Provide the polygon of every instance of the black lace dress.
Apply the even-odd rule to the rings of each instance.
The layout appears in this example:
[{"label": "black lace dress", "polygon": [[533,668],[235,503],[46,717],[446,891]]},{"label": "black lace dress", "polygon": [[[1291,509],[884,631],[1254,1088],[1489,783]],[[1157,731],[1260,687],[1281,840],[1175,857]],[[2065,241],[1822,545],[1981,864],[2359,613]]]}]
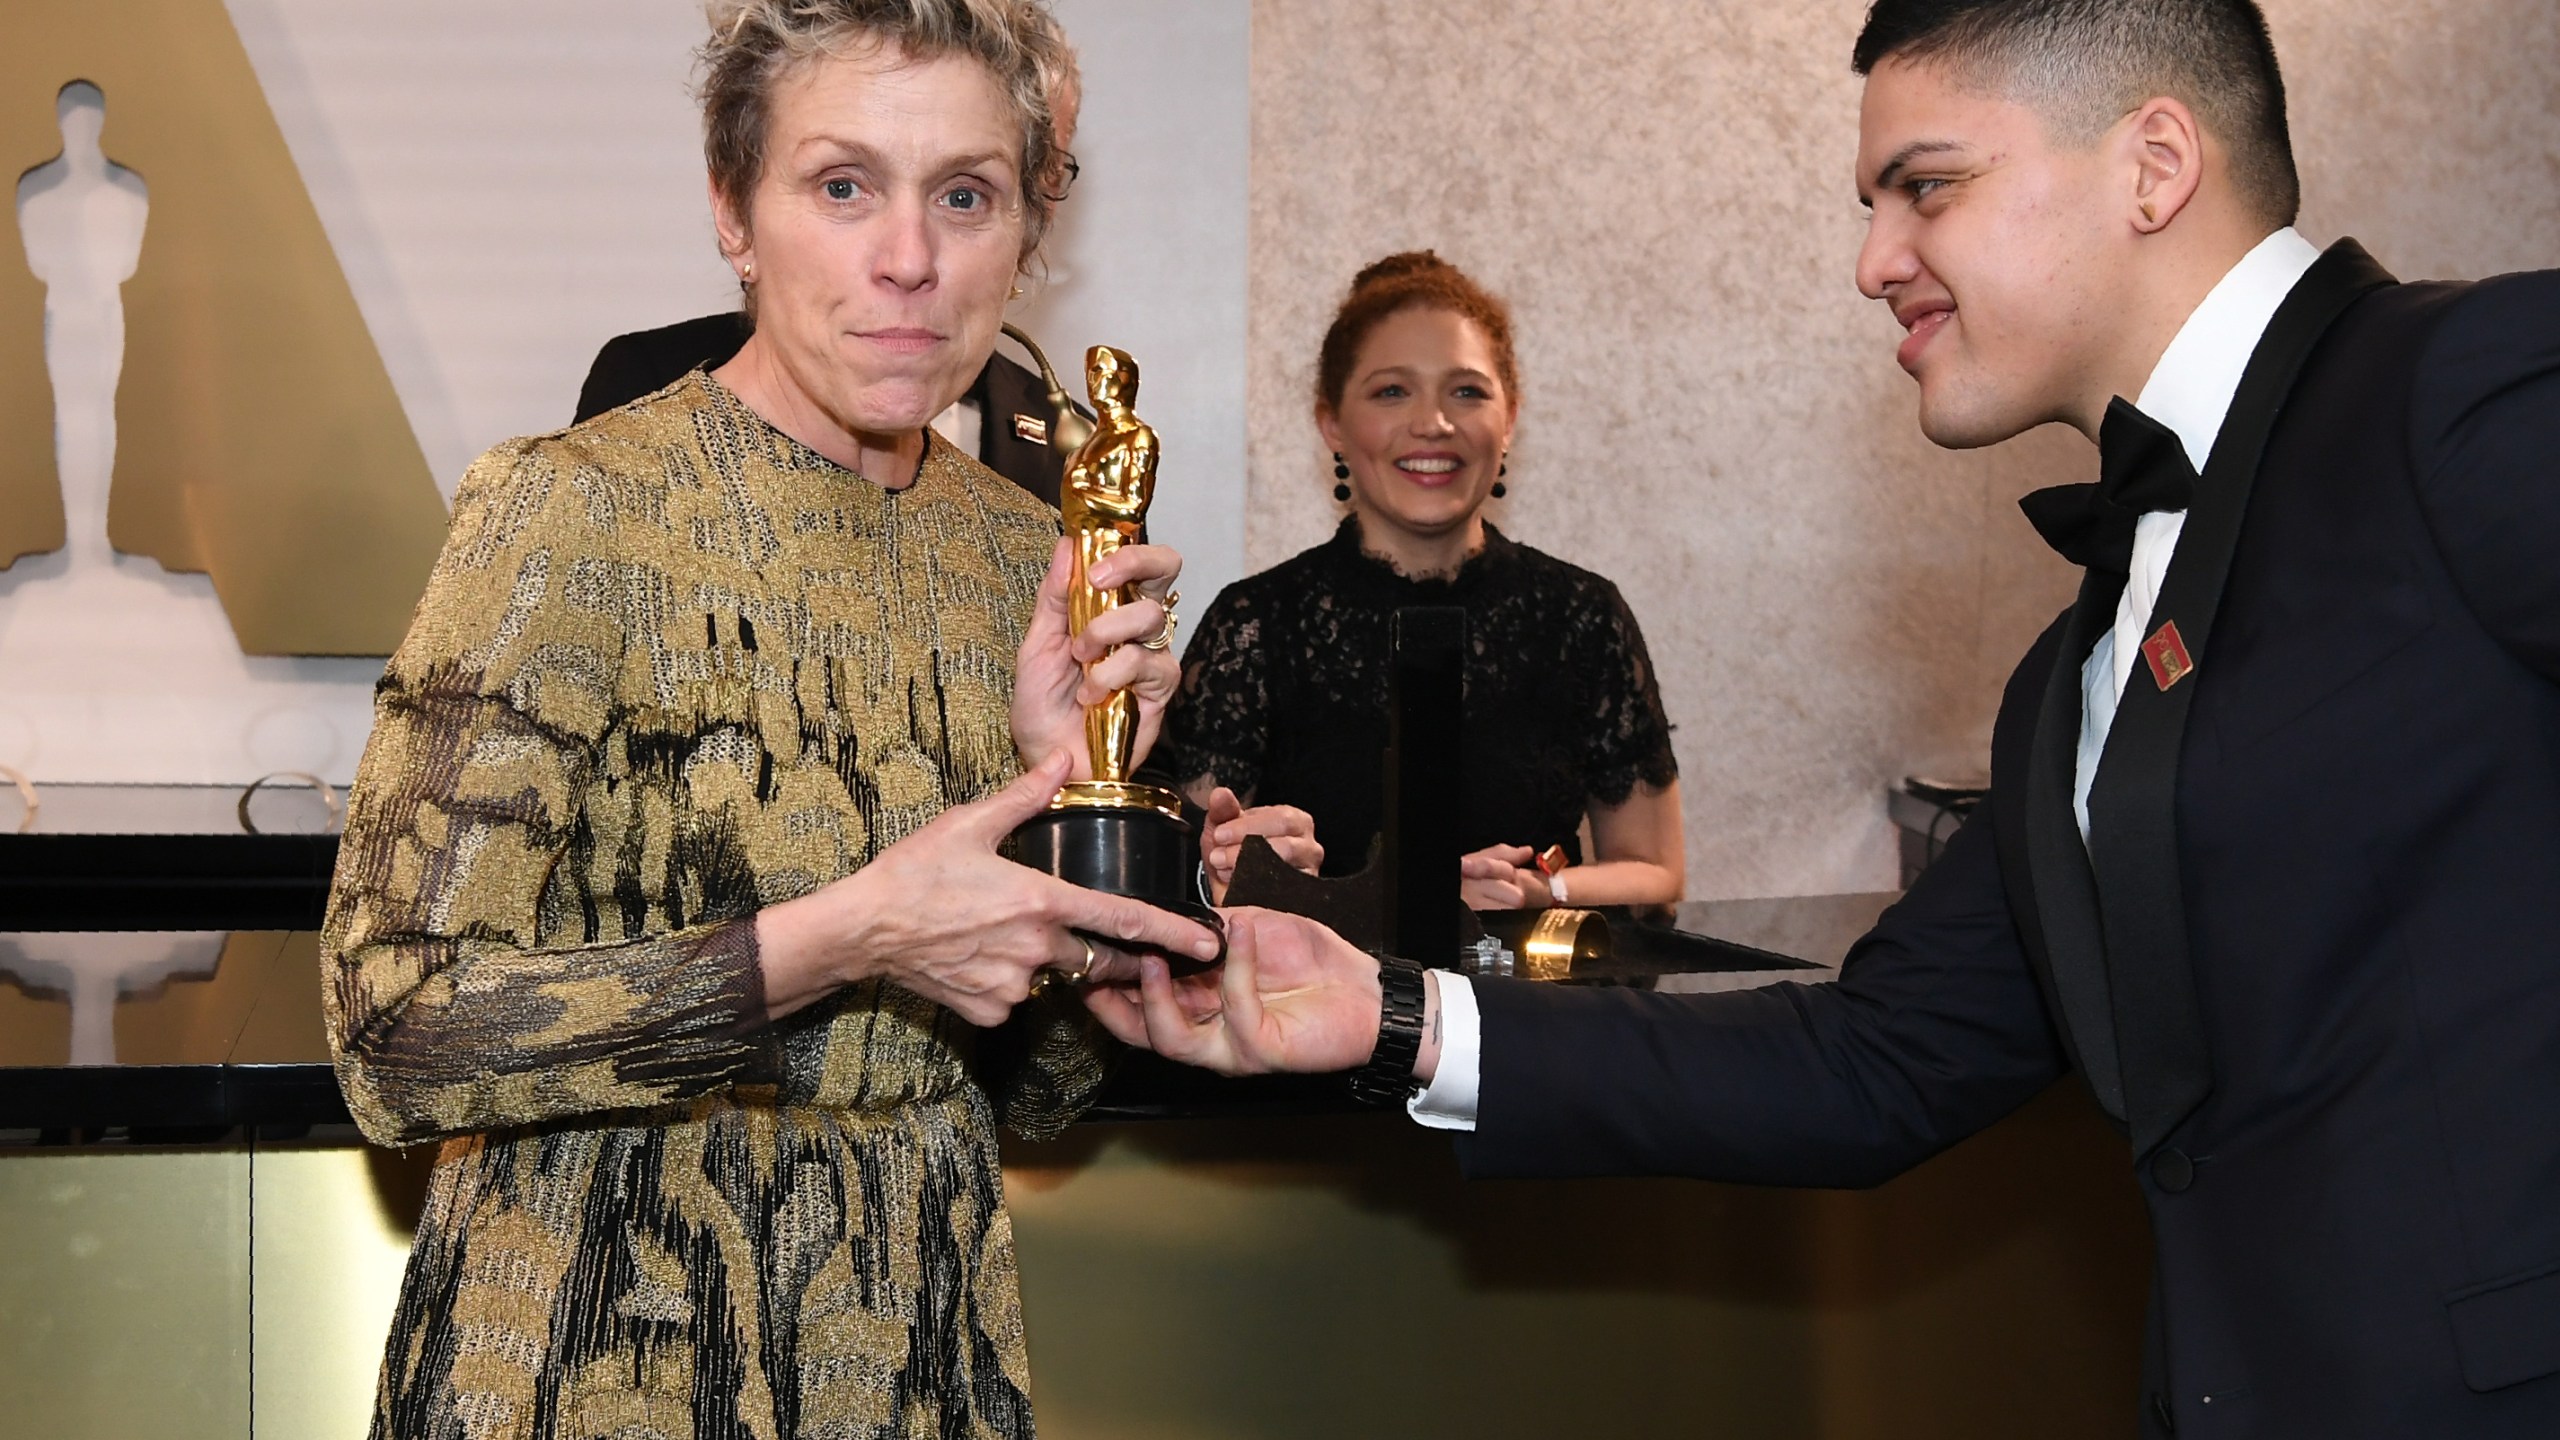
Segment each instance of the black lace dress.
[{"label": "black lace dress", "polygon": [[1312,814],[1328,874],[1350,874],[1363,866],[1380,823],[1391,615],[1399,606],[1456,605],[1467,611],[1463,752],[1467,789],[1460,841],[1470,851],[1496,844],[1561,845],[1580,862],[1576,832],[1586,809],[1623,803],[1639,782],[1659,789],[1677,778],[1669,726],[1638,624],[1612,582],[1486,529],[1486,546],[1452,578],[1411,580],[1361,548],[1356,520],[1347,519],[1331,540],[1225,589],[1201,619],[1158,753],[1184,785],[1207,775],[1258,803],[1294,805]]}]

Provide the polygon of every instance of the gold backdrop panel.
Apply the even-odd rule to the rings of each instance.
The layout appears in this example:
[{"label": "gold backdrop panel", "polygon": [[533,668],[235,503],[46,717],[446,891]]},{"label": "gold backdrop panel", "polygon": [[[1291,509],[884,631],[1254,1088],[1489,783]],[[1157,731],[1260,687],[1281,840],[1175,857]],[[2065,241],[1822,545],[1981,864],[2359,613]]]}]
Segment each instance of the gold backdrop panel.
[{"label": "gold backdrop panel", "polygon": [[[54,96],[65,82],[87,78],[105,93],[107,157],[143,176],[151,202],[138,271],[122,290],[126,330],[108,530],[116,549],[209,576],[242,649],[250,654],[383,655],[397,644],[446,530],[446,512],[396,394],[221,0],[108,0],[16,14],[0,58],[0,159],[15,176],[60,151]],[[15,253],[0,284],[0,479],[0,556],[61,545],[60,498],[53,471],[49,390],[40,347],[42,293]],[[16,516],[21,490],[52,490],[51,510]],[[29,394],[45,398],[42,423],[19,420]]]}]

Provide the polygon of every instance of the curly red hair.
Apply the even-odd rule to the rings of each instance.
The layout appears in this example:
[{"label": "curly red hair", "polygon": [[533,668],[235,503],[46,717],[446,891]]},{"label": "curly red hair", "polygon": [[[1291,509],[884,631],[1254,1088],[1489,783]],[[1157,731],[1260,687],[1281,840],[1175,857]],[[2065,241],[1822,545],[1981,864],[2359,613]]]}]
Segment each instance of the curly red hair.
[{"label": "curly red hair", "polygon": [[1481,328],[1495,353],[1498,377],[1507,393],[1516,397],[1520,387],[1509,306],[1432,250],[1400,252],[1371,263],[1358,273],[1324,338],[1319,357],[1316,394],[1320,405],[1330,412],[1339,409],[1361,348],[1378,325],[1392,316],[1413,309],[1441,310],[1467,318]]}]

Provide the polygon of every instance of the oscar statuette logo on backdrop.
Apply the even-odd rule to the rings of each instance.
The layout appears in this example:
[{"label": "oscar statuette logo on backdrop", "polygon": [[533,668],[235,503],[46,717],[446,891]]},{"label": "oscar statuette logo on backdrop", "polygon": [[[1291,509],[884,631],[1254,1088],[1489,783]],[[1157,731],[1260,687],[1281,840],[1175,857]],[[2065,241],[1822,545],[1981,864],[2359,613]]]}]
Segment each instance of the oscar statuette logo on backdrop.
[{"label": "oscar statuette logo on backdrop", "polygon": [[347,778],[370,722],[369,682],[400,635],[445,531],[446,513],[407,419],[221,0],[119,0],[22,16],[0,56],[0,160],[15,159],[14,244],[0,245],[0,759],[41,781],[238,784],[279,769]]}]

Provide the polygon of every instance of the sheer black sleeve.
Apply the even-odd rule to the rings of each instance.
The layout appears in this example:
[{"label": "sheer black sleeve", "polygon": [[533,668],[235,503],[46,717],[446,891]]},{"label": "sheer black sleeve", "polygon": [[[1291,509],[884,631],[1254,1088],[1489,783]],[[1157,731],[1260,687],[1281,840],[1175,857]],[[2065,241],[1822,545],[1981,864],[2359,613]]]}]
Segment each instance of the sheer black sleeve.
[{"label": "sheer black sleeve", "polygon": [[1261,781],[1267,748],[1271,706],[1265,608],[1245,585],[1226,588],[1202,616],[1198,631],[1185,653],[1182,683],[1167,713],[1164,735],[1166,766],[1183,786],[1208,776],[1241,796],[1250,794]]},{"label": "sheer black sleeve", "polygon": [[1581,667],[1580,704],[1585,707],[1580,727],[1582,782],[1590,805],[1613,806],[1626,802],[1639,781],[1657,791],[1678,779],[1669,724],[1649,655],[1636,619],[1613,584],[1594,577],[1594,589],[1575,610],[1568,644]]}]

